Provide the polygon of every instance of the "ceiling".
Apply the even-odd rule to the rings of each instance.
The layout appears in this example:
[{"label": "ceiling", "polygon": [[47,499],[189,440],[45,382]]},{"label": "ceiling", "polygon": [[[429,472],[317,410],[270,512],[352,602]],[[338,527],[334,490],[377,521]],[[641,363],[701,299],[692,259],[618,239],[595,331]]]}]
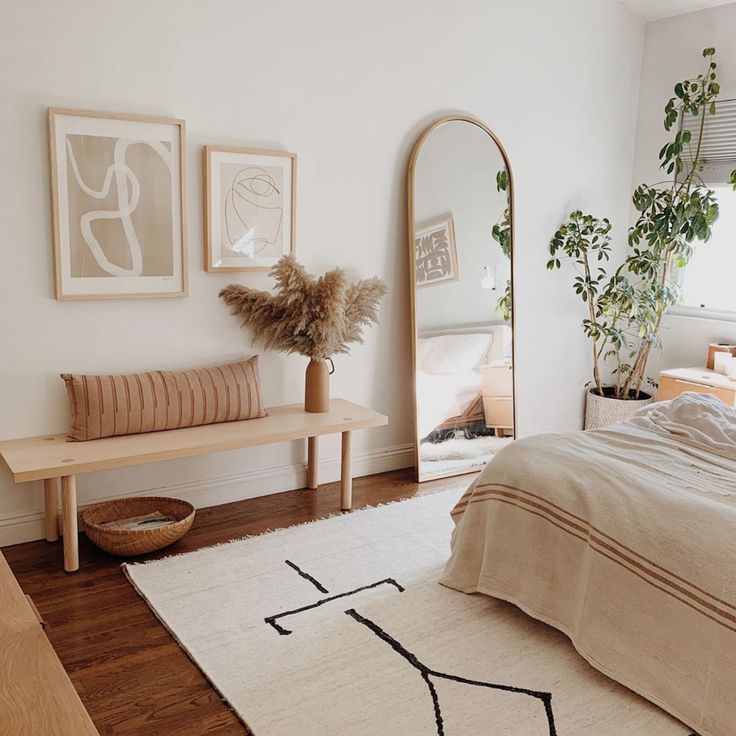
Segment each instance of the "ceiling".
[{"label": "ceiling", "polygon": [[735,0],[622,0],[625,6],[648,21],[677,15],[727,4]]}]

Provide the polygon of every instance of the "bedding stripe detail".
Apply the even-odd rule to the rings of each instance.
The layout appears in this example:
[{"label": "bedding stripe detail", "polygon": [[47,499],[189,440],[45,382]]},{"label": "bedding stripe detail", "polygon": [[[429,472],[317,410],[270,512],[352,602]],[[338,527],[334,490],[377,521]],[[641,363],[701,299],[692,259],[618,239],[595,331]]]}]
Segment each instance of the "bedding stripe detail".
[{"label": "bedding stripe detail", "polygon": [[[727,623],[720,620],[687,600],[681,598],[672,591],[653,582],[635,570],[629,568],[619,560],[592,545],[591,549],[615,564],[619,565],[640,579],[653,587],[687,606],[720,626],[736,633],[736,626],[732,626]],[[543,513],[532,511],[525,507],[506,499],[496,498],[481,499],[481,500],[494,501],[516,507],[533,515],[541,518],[563,531],[585,542],[589,541],[588,539],[572,532],[547,518]]]},{"label": "bedding stripe detail", "polygon": [[[474,490],[483,489],[471,495],[475,498],[482,500],[486,494],[494,492],[493,488],[498,488],[527,495],[539,502],[548,506],[582,524],[585,531],[592,529],[595,533],[611,542],[643,562],[668,575],[675,580],[710,598],[714,601],[727,607],[736,612],[736,605],[717,597],[702,588],[642,555],[619,541],[591,523],[586,519],[571,512],[538,494],[518,487],[500,483],[487,483],[476,486]],[[450,514],[455,515],[468,505],[464,500],[466,496],[462,496]]]},{"label": "bedding stripe detail", "polygon": [[[485,484],[479,493],[477,488],[468,500],[461,499],[451,513],[454,518],[463,513],[470,504],[490,501],[501,502],[532,514],[586,543],[592,549],[654,587],[676,599],[729,630],[736,632],[736,606],[713,595],[632,550],[598,529],[587,521],[528,491],[499,484]],[[578,520],[579,524],[566,517]],[[669,580],[663,573],[675,580]]]}]

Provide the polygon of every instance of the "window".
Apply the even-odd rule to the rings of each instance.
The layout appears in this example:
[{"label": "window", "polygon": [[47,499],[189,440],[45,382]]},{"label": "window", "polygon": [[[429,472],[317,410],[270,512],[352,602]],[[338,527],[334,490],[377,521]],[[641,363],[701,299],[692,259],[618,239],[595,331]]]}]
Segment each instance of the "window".
[{"label": "window", "polygon": [[[713,227],[711,239],[706,243],[695,242],[692,257],[686,268],[681,271],[680,284],[682,289],[681,304],[690,314],[697,310],[712,312],[732,312],[732,318],[736,320],[736,193],[729,184],[708,184],[715,191],[720,210],[719,218]],[[704,314],[701,316],[717,316]]]},{"label": "window", "polygon": [[[692,257],[686,268],[678,272],[678,279],[682,290],[680,304],[672,312],[716,319],[730,319],[736,321],[736,194],[729,182],[730,174],[736,167],[736,99],[718,101],[715,115],[706,119],[702,151],[705,162],[700,174],[707,186],[715,192],[720,211],[719,218],[713,227],[711,239],[706,243],[695,241]],[[683,129],[690,129],[694,138],[697,133],[699,117],[687,116],[683,121]]]}]

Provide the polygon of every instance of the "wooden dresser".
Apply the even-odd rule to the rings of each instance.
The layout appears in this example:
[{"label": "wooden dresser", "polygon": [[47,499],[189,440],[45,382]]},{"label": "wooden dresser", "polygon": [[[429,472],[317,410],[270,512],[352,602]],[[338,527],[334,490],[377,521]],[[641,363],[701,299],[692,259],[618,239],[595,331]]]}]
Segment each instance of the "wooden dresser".
[{"label": "wooden dresser", "polygon": [[38,619],[1,553],[0,554],[0,733],[4,736],[100,736],[46,636]]},{"label": "wooden dresser", "polygon": [[725,375],[703,368],[681,368],[662,371],[659,376],[659,388],[657,396],[658,401],[669,400],[687,391],[714,395],[732,407],[736,407],[736,381],[730,379]]},{"label": "wooden dresser", "polygon": [[513,372],[511,362],[497,361],[480,367],[483,404],[486,426],[495,429],[498,436],[513,435]]}]

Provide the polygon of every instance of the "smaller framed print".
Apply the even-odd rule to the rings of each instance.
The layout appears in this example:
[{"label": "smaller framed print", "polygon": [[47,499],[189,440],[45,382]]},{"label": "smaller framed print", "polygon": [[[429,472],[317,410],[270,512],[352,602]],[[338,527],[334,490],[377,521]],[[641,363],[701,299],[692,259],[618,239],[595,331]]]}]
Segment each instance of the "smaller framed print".
[{"label": "smaller framed print", "polygon": [[48,111],[56,299],[78,299],[170,297],[184,296],[187,292],[187,274],[184,205],[184,121],[158,117],[102,113],[52,108]]},{"label": "smaller framed print", "polygon": [[209,272],[228,271],[269,271],[282,256],[295,253],[296,153],[206,146],[203,153],[205,186],[205,270]]},{"label": "smaller framed print", "polygon": [[459,280],[458,265],[453,219],[451,214],[442,218],[416,227],[414,239],[415,245],[415,264],[416,284],[419,288]]}]

